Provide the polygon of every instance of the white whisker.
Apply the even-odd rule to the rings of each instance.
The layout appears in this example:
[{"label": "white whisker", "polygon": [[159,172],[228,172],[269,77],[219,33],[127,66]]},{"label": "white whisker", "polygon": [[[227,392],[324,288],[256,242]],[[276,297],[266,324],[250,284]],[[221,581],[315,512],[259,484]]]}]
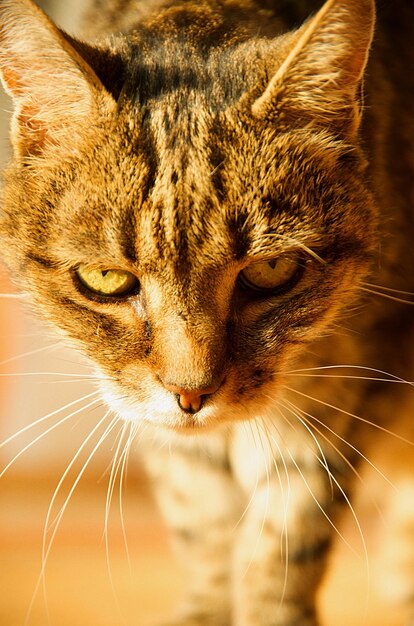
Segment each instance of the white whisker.
[{"label": "white whisker", "polygon": [[265,468],[266,476],[266,485],[267,489],[266,496],[266,503],[259,532],[248,563],[243,574],[243,577],[247,575],[247,573],[251,566],[253,562],[256,555],[263,532],[267,517],[269,508],[270,494],[270,477],[268,464],[267,462],[265,446],[264,446],[258,422],[256,421],[251,422],[251,424],[255,426],[258,437],[263,454],[263,459]]},{"label": "white whisker", "polygon": [[355,522],[361,541],[364,553],[367,576],[368,590],[371,584],[370,579],[370,572],[369,559],[366,541],[361,525],[355,510],[349,498],[337,479],[332,473],[331,475],[332,479],[336,485],[345,501],[348,507]]},{"label": "white whisker", "polygon": [[[316,422],[322,426],[351,449],[357,453],[360,458],[361,458],[374,469],[375,472],[395,490],[397,490],[395,486],[376,465],[357,448],[322,421],[292,403],[286,399],[283,400],[285,402],[293,407],[303,415]],[[335,450],[343,458],[356,474],[361,481],[364,482],[360,475],[344,454],[337,448],[329,438],[325,435],[314,425],[311,426],[317,430],[317,431]]]},{"label": "white whisker", "polygon": [[[286,402],[303,415],[303,418],[309,425],[313,429],[321,436],[347,465],[363,486],[366,486],[366,482],[354,466],[342,451],[314,424],[305,417],[306,416],[320,424],[343,442],[354,450],[369,464],[390,484],[393,489],[396,489],[395,485],[367,458],[360,451],[321,421],[314,416],[300,409],[285,399]],[[368,488],[369,497],[375,508],[380,518],[383,519],[383,513],[379,506],[377,501],[369,489]]]},{"label": "white whisker", "polygon": [[134,442],[141,424],[131,424],[129,436],[122,454],[123,459],[121,464],[119,488],[119,503],[121,527],[122,533],[130,576],[132,576],[132,570],[131,561],[127,538],[124,518],[123,505],[123,490],[126,485],[126,479],[127,465],[133,441]]},{"label": "white whisker", "polygon": [[288,523],[288,514],[291,491],[291,487],[289,474],[283,453],[276,438],[270,433],[264,420],[262,420],[262,424],[266,433],[270,447],[272,448],[271,441],[275,445],[284,468],[288,492],[286,498],[284,486],[277,462],[272,453],[273,462],[281,490],[283,505],[283,524],[281,529],[280,546],[281,559],[285,564],[283,586],[281,596],[278,607],[277,612],[281,610],[286,594],[288,581],[289,561],[289,546]]},{"label": "white whisker", "polygon": [[414,305],[414,301],[408,300],[391,295],[388,293],[383,293],[379,291],[365,287],[361,286],[360,289],[361,290],[372,295],[378,296],[390,300],[403,304]]},{"label": "white whisker", "polygon": [[[383,375],[389,378],[379,378],[361,377],[362,380],[369,380],[389,382],[397,382],[413,386],[414,383],[406,380],[396,375],[381,369],[358,365],[339,364],[337,365],[330,365],[317,367],[297,369],[284,372],[285,375],[289,375],[317,371],[321,371],[342,369],[361,370]],[[337,377],[342,377],[342,375],[341,375]],[[349,377],[345,375],[343,377]]]},{"label": "white whisker", "polygon": [[298,413],[291,409],[287,405],[283,408],[285,408],[291,412],[307,431],[310,435],[317,447],[321,456],[315,455],[325,469],[327,474],[330,485],[332,497],[334,491],[333,487],[332,478],[332,474],[327,460],[324,452],[317,438],[307,423],[302,419]]},{"label": "white whisker", "polygon": [[28,357],[43,352],[47,351],[51,351],[62,345],[60,342],[54,344],[40,347],[36,349],[14,356],[4,360],[0,362],[0,366]]},{"label": "white whisker", "polygon": [[84,411],[88,408],[100,402],[100,399],[98,398],[68,415],[63,418],[55,424],[50,427],[22,448],[7,464],[0,473],[0,477],[1,479],[4,475],[13,464],[29,449],[48,434],[67,421],[76,415]]},{"label": "white whisker", "polygon": [[10,293],[12,294],[2,293],[0,295],[1,300],[2,299],[23,299],[27,298],[26,294]]},{"label": "white whisker", "polygon": [[[358,556],[355,551],[326,512],[315,495],[298,464],[291,453],[287,447],[287,451],[291,459],[303,481],[311,497],[314,501],[318,508],[326,519],[330,525],[348,548],[357,556]],[[321,459],[315,454],[316,459],[321,463]]]},{"label": "white whisker", "polygon": [[91,376],[87,376],[89,375],[84,376],[80,375],[79,378],[74,378],[67,380],[64,379],[60,380],[55,380],[39,381],[38,385],[45,385],[43,384],[52,385],[64,385],[88,383],[93,383],[98,382],[106,379],[98,378]]},{"label": "white whisker", "polygon": [[315,260],[324,265],[326,265],[327,262],[321,257],[313,250],[304,244],[299,242],[297,244],[299,248],[303,249],[305,252]]},{"label": "white whisker", "polygon": [[30,377],[51,376],[73,378],[77,379],[94,380],[106,380],[106,378],[101,376],[95,375],[88,375],[76,373],[54,372],[27,372],[5,373],[0,373],[0,377],[14,378],[15,377]]},{"label": "white whisker", "polygon": [[[235,525],[233,530],[234,532],[241,523],[245,517],[249,510],[256,495],[259,479],[259,473],[257,465],[256,468],[256,477],[255,484],[249,499],[243,511]],[[252,421],[249,420],[248,422],[242,422],[242,424],[246,433],[246,436],[249,436],[247,429],[247,426],[249,426],[253,444],[255,439],[252,426]]]},{"label": "white whisker", "polygon": [[400,294],[402,295],[406,295],[414,297],[414,292],[401,290],[396,289],[387,287],[384,286],[366,282],[364,282],[360,283],[368,288],[382,290],[387,292]]},{"label": "white whisker", "polygon": [[[352,547],[328,515],[313,492],[298,464],[294,458],[288,447],[286,445],[286,449],[292,461],[299,473],[309,493],[321,512],[338,535],[349,548],[352,552],[356,554]],[[324,465],[322,460],[309,445],[308,448],[318,463],[322,465],[327,472],[329,477],[330,473],[330,479],[335,481],[333,476],[330,471],[329,466]],[[290,421],[284,415],[279,406],[280,413],[288,423],[293,427]]]},{"label": "white whisker", "polygon": [[47,541],[48,523],[51,512],[51,508],[57,496],[58,491],[69,471],[80,454],[81,449],[83,449],[91,437],[107,418],[110,413],[109,409],[94,428],[82,444],[80,448],[66,470],[60,481],[58,486],[53,495],[46,519],[43,538],[42,557],[42,564],[41,569],[28,610],[25,622],[25,626],[27,626],[41,583],[44,591],[46,605],[47,606],[45,576],[46,566],[53,543],[62,518],[70,500],[85,471],[94,455],[119,420],[118,416],[114,417],[101,436],[86,460],[79,472],[67,495],[61,508],[52,525],[53,529],[48,544]]},{"label": "white whisker", "polygon": [[414,442],[409,440],[402,436],[376,423],[361,417],[357,415],[340,408],[336,406],[304,393],[292,388],[285,387],[285,389],[294,393],[298,394],[311,400],[340,412],[353,418],[361,422],[371,426],[385,433],[390,435],[399,440],[410,445],[410,446],[414,446]]},{"label": "white whisker", "polygon": [[113,494],[120,465],[122,460],[121,449],[123,447],[124,437],[128,428],[132,425],[128,422],[124,422],[118,435],[118,440],[111,464],[110,474],[108,482],[105,508],[105,512],[104,535],[107,547],[108,549],[108,536],[109,516]]},{"label": "white whisker", "polygon": [[[59,408],[37,420],[32,422],[10,436],[0,443],[0,449],[24,433],[47,420],[61,412],[87,399],[100,393],[98,390],[96,390],[75,400]],[[99,400],[95,400],[96,403]]]},{"label": "white whisker", "polygon": [[131,423],[125,422],[122,426],[115,452],[113,456],[107,490],[105,509],[104,533],[107,568],[111,588],[118,613],[122,616],[121,606],[120,606],[113,578],[112,571],[110,564],[109,545],[109,517],[112,499],[117,477],[125,450],[125,446],[122,453],[121,453],[124,437],[128,428],[131,428]]},{"label": "white whisker", "polygon": [[89,441],[108,417],[111,411],[107,410],[103,417],[98,422],[84,439],[72,459],[69,463],[61,477],[55,490],[49,505],[44,528],[44,543],[47,533],[58,523],[58,515],[50,522],[51,512],[58,494],[67,476]]},{"label": "white whisker", "polygon": [[411,386],[414,386],[414,384],[412,381],[408,381],[395,379],[390,379],[378,377],[370,377],[349,375],[319,374],[289,373],[285,375],[297,376],[301,377],[324,378],[342,379],[355,380],[361,380],[377,382],[385,382],[399,384],[403,384]]}]

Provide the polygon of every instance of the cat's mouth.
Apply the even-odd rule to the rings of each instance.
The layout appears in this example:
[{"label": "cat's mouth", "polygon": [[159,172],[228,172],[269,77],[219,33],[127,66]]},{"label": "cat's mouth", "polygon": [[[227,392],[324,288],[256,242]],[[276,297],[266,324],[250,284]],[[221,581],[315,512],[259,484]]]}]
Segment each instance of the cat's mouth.
[{"label": "cat's mouth", "polygon": [[180,433],[184,435],[187,434],[194,434],[198,431],[205,431],[210,430],[217,425],[214,421],[214,425],[210,420],[201,419],[198,413],[193,414],[183,413],[179,420],[177,420],[175,424],[168,426],[168,428]]},{"label": "cat's mouth", "polygon": [[195,396],[183,397],[177,399],[177,395],[157,385],[149,384],[147,389],[141,393],[125,393],[120,384],[116,381],[106,378],[104,383],[100,385],[101,394],[106,404],[124,420],[139,424],[143,422],[151,424],[181,433],[194,433],[199,430],[211,429],[218,419],[218,410],[217,403],[206,396],[203,400]]},{"label": "cat's mouth", "polygon": [[[246,394],[246,389],[239,388],[236,396],[232,390],[233,386],[227,377],[225,382],[224,376],[215,393],[205,393],[202,399],[196,394],[177,398],[177,394],[158,384],[154,384],[154,380],[143,376],[141,380],[142,388],[134,390],[130,390],[126,393],[122,383],[107,377],[101,387],[101,394],[107,405],[119,415],[121,419],[137,424],[146,423],[185,435],[205,432],[214,430],[226,424],[242,421],[248,421],[259,412],[266,412],[268,408],[267,395],[260,394],[258,388],[250,389],[250,393]],[[253,401],[255,406],[255,411],[250,407]]]}]

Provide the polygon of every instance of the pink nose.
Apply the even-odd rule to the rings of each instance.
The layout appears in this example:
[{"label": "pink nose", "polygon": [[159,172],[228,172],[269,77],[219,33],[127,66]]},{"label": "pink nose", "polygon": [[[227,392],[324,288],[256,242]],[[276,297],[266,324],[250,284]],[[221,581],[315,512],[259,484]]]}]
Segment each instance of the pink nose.
[{"label": "pink nose", "polygon": [[190,390],[182,387],[170,384],[164,384],[165,389],[173,393],[177,396],[177,401],[181,409],[189,413],[195,413],[200,410],[206,397],[207,396],[213,394],[221,386],[222,380],[218,383],[205,388],[199,389],[194,389]]}]

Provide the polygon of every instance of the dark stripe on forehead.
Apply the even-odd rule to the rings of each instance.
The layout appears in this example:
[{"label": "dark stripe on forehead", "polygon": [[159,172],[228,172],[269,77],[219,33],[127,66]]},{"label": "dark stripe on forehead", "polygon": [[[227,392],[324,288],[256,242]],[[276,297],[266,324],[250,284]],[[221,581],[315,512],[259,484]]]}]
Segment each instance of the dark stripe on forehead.
[{"label": "dark stripe on forehead", "polygon": [[248,229],[245,224],[246,220],[245,215],[238,213],[238,207],[233,207],[234,213],[227,217],[227,227],[231,237],[234,256],[238,260],[242,259],[246,256],[251,244],[251,237]]},{"label": "dark stripe on forehead", "polygon": [[[223,175],[223,168],[225,160],[225,156],[220,144],[219,138],[213,135],[209,149],[209,160],[211,164],[211,180],[215,190],[217,197],[220,202],[224,202],[227,192]],[[222,137],[221,144],[223,141]]]},{"label": "dark stripe on forehead", "polygon": [[141,126],[139,135],[137,141],[137,151],[143,156],[148,169],[148,175],[142,190],[142,201],[144,202],[149,196],[154,186],[159,167],[159,160],[156,148],[156,144],[151,126],[151,118],[149,110],[145,109],[142,113],[142,116],[140,122]]},{"label": "dark stripe on forehead", "polygon": [[124,207],[118,218],[118,239],[121,248],[126,258],[135,264],[138,259],[139,218],[148,202],[156,181],[159,168],[159,161],[152,129],[151,128],[149,110],[136,111],[136,124],[139,125],[139,132],[134,141],[135,145],[135,152],[142,157],[143,163],[143,169],[147,172],[142,177],[141,189],[136,199]]},{"label": "dark stripe on forehead", "polygon": [[136,263],[137,259],[136,239],[137,233],[137,225],[135,211],[135,207],[126,207],[125,213],[121,214],[118,223],[118,240],[123,253],[126,259],[133,263]]}]

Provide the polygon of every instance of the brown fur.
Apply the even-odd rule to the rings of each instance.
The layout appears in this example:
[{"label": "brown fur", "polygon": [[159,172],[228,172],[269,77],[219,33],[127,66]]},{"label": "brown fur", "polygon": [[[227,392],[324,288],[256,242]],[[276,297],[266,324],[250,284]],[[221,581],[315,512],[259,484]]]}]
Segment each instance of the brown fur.
[{"label": "brown fur", "polygon": [[[102,395],[125,419],[148,422],[162,441],[169,440],[174,454],[152,448],[146,453],[148,467],[158,486],[159,500],[179,541],[191,555],[190,598],[180,626],[316,626],[314,603],[338,510],[347,502],[353,471],[375,429],[358,417],[388,429],[399,407],[413,406],[410,387],[362,379],[360,365],[371,369],[366,376],[377,379],[379,369],[409,380],[412,369],[413,324],[410,306],[367,297],[365,279],[389,289],[413,290],[411,241],[413,180],[412,75],[401,70],[412,62],[409,37],[394,36],[414,22],[414,8],[382,9],[363,99],[362,80],[375,22],[372,0],[285,3],[234,1],[169,2],[95,1],[87,34],[100,35],[95,44],[78,41],[58,31],[30,0],[0,1],[0,71],[16,106],[12,135],[16,157],[7,172],[0,226],[3,255],[19,285],[32,295],[36,308],[82,349],[103,373]],[[289,255],[298,254],[304,269],[294,285],[279,294],[251,292],[240,285],[240,273],[252,264]],[[140,289],[126,298],[105,298],[89,292],[75,279],[77,266],[126,270],[138,277]],[[334,378],[294,376],[291,370],[332,366]],[[194,409],[198,397],[202,409],[189,412],[180,407],[186,398]],[[233,527],[249,503],[237,534]],[[120,29],[125,33],[106,39],[106,33]],[[351,383],[343,374],[360,378]],[[317,7],[320,11],[303,23]]]}]

